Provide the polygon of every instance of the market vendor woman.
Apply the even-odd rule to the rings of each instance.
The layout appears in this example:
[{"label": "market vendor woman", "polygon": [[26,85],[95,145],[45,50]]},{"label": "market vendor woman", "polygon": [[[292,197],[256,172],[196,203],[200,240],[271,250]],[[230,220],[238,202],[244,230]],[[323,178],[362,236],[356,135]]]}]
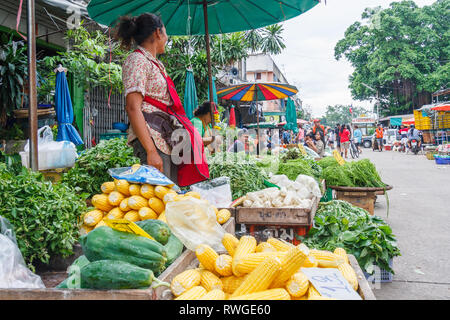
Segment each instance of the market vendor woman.
[{"label": "market vendor woman", "polygon": [[[181,186],[185,186],[208,179],[209,172],[206,160],[202,138],[187,117],[173,83],[162,64],[155,56],[165,52],[165,45],[168,39],[165,28],[160,18],[154,14],[146,13],[136,17],[122,17],[117,32],[117,37],[125,48],[129,48],[133,42],[138,48],[130,54],[125,61],[122,68],[124,89],[126,98],[126,109],[131,126],[129,131],[128,142],[133,148],[135,155],[141,160],[141,164],[146,164],[156,167],[174,182]],[[180,154],[175,152],[179,146],[179,141],[173,141],[173,131],[186,130],[184,143],[188,143],[188,149],[184,148],[182,152],[182,163],[180,163]]]},{"label": "market vendor woman", "polygon": [[210,102],[205,102],[197,108],[194,112],[194,117],[190,120],[193,125],[201,135],[204,145],[206,146],[212,143],[213,140],[211,130],[212,132],[211,125],[212,121],[211,104]]}]

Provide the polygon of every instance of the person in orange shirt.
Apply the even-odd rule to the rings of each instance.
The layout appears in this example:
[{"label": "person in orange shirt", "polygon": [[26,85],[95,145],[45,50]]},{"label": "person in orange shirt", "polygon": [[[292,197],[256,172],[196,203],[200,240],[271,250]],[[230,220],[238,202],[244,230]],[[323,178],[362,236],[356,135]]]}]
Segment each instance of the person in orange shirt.
[{"label": "person in orange shirt", "polygon": [[379,151],[382,152],[383,141],[384,129],[382,127],[381,123],[378,123],[378,125],[376,129],[376,138]]}]

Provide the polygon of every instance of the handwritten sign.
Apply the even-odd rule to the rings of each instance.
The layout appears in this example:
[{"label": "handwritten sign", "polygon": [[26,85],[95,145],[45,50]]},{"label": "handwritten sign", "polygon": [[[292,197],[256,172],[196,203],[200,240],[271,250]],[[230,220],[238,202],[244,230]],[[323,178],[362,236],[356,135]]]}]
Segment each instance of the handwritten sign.
[{"label": "handwritten sign", "polygon": [[332,152],[334,157],[339,164],[340,166],[341,164],[341,166],[345,164],[345,161],[337,150],[333,150],[333,152]]},{"label": "handwritten sign", "polygon": [[302,155],[306,156],[307,154],[307,153],[303,145],[302,144],[298,144],[298,147]]},{"label": "handwritten sign", "polygon": [[313,285],[316,290],[324,297],[333,298],[341,300],[362,300],[361,296],[357,293],[343,276],[339,270],[335,268],[302,268],[301,270],[308,278]]},{"label": "handwritten sign", "polygon": [[104,219],[105,223],[111,228],[119,231],[131,233],[136,235],[143,236],[152,240],[153,240],[157,241],[152,237],[150,235],[137,225],[135,223],[125,219]]}]

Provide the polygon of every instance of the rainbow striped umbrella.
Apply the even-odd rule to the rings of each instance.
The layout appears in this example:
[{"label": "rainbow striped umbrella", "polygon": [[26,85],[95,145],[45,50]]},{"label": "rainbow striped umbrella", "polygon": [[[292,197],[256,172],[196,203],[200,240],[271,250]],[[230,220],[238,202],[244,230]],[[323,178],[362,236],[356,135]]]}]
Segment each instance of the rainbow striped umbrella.
[{"label": "rainbow striped umbrella", "polygon": [[217,91],[217,97],[225,100],[242,101],[250,102],[253,101],[263,101],[270,100],[283,99],[296,94],[298,90],[295,86],[279,83],[249,83],[245,84],[240,84],[227,87]]}]

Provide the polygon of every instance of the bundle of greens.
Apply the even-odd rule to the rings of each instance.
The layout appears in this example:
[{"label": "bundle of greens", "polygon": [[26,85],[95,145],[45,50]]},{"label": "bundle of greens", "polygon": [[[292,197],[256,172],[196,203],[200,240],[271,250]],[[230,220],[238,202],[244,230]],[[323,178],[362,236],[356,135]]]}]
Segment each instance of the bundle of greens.
[{"label": "bundle of greens", "polygon": [[20,173],[16,174],[7,168],[5,164],[0,163],[0,215],[7,219],[13,225],[17,240],[18,246],[28,266],[34,270],[32,263],[37,260],[47,264],[51,255],[61,255],[65,257],[73,253],[73,245],[78,238],[79,232],[78,218],[86,209],[86,195],[79,195],[71,188],[63,184],[53,184],[49,181],[45,181],[41,173],[35,172],[23,167]]},{"label": "bundle of greens", "polygon": [[133,156],[133,149],[128,146],[125,139],[112,139],[110,140],[103,140],[96,146],[86,151],[78,158],[75,164],[63,177],[62,182],[70,186],[75,188],[77,192],[85,192],[92,196],[99,193],[102,193],[100,188],[102,183],[112,180],[107,170],[110,168],[127,167],[141,162],[139,159]]},{"label": "bundle of greens", "polygon": [[266,188],[264,184],[264,180],[269,179],[267,175],[261,168],[257,166],[255,161],[250,159],[248,156],[230,153],[226,154],[219,153],[214,157],[210,157],[208,160],[210,176],[210,179],[226,176],[230,178],[231,190],[233,199],[236,199],[250,192],[257,191]]},{"label": "bundle of greens", "polygon": [[287,176],[291,180],[296,180],[297,176],[301,174],[306,175],[313,177],[317,180],[320,178],[321,172],[321,168],[316,164],[314,160],[309,159],[305,158],[299,158],[294,160],[289,160],[280,163],[279,168],[277,174],[283,174]]},{"label": "bundle of greens", "polygon": [[328,167],[335,166],[339,165],[335,158],[331,156],[327,157],[325,157],[321,159],[317,162],[319,166],[323,169],[325,169]]},{"label": "bundle of greens", "polygon": [[324,250],[334,251],[335,247],[342,247],[349,253],[354,255],[361,267],[369,274],[373,274],[375,265],[393,273],[395,272],[389,267],[389,261],[394,257],[400,255],[400,251],[397,245],[396,239],[392,232],[391,228],[379,217],[369,215],[368,212],[347,202],[339,200],[334,200],[329,202],[320,203],[314,219],[314,226],[305,237],[301,237],[302,242],[309,247]]},{"label": "bundle of greens", "polygon": [[347,162],[342,166],[336,165],[338,166],[332,165],[325,168],[322,173],[322,177],[326,180],[327,185],[332,186],[362,187],[387,187],[382,181],[374,165],[367,158],[359,161]]}]

